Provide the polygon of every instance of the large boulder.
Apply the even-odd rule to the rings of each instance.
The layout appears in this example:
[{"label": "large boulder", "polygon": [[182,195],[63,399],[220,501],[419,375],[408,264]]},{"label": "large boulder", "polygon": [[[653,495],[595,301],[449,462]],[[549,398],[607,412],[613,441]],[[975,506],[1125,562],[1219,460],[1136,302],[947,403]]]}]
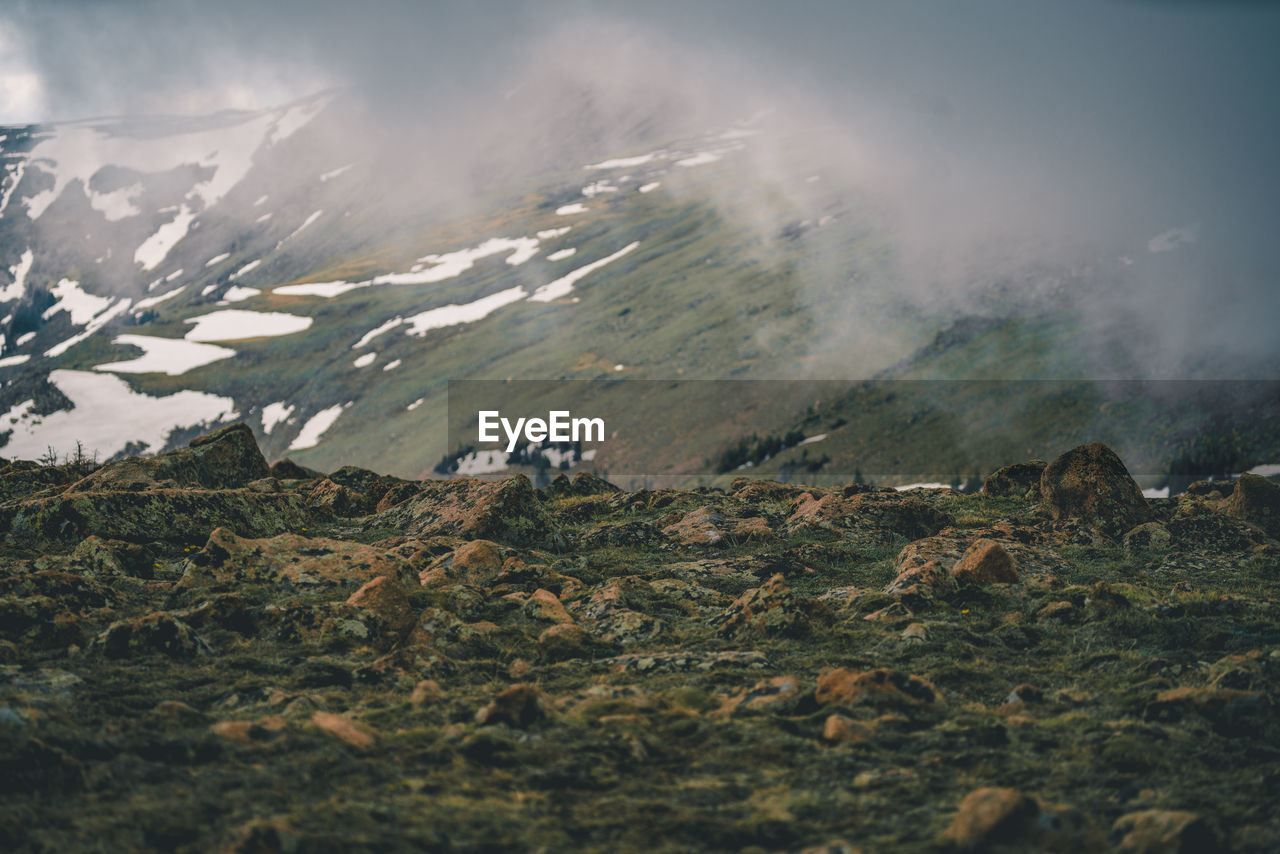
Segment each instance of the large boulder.
[{"label": "large boulder", "polygon": [[1075,447],[1050,463],[1043,471],[1040,482],[1041,497],[1055,520],[1081,520],[1110,537],[1118,538],[1135,526],[1154,520],[1154,515],[1140,489],[1116,454],[1102,442]]},{"label": "large boulder", "polygon": [[1262,476],[1246,473],[1241,475],[1227,503],[1226,512],[1230,515],[1247,521],[1259,527],[1272,537],[1280,539],[1280,485]]},{"label": "large boulder", "polygon": [[269,475],[269,468],[249,427],[237,422],[191,440],[188,446],[151,457],[132,457],[108,464],[68,487],[67,492],[87,492],[148,489],[163,485],[212,489],[226,489],[237,488]]}]

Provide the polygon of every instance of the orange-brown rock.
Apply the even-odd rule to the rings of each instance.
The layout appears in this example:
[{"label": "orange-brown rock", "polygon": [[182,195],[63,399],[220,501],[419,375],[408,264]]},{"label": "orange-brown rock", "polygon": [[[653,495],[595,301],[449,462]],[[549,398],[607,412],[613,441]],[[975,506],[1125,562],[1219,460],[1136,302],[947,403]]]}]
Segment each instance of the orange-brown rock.
[{"label": "orange-brown rock", "polygon": [[548,621],[559,624],[572,623],[573,619],[565,609],[559,598],[553,592],[540,588],[533,592],[525,602],[525,613],[535,619]]},{"label": "orange-brown rock", "polygon": [[525,728],[547,715],[551,704],[545,694],[531,683],[519,683],[504,690],[488,704],[477,711],[475,719],[480,725],[489,724],[504,723],[512,727]]},{"label": "orange-brown rock", "polygon": [[544,630],[538,637],[538,645],[544,657],[550,661],[560,661],[581,657],[587,654],[591,640],[587,631],[577,624],[568,623],[554,625]]},{"label": "orange-brown rock", "polygon": [[443,586],[455,583],[463,583],[478,587],[488,587],[494,580],[503,567],[503,549],[497,543],[480,539],[465,543],[449,553],[436,558],[418,577],[422,586]]},{"label": "orange-brown rock", "polygon": [[988,539],[981,539],[974,543],[951,570],[952,576],[960,583],[979,585],[1014,583],[1019,579],[1015,559],[999,543]]},{"label": "orange-brown rock", "polygon": [[832,714],[825,719],[823,730],[823,739],[832,743],[859,743],[869,741],[874,733],[873,728],[865,722],[853,720],[842,715]]},{"label": "orange-brown rock", "polygon": [[1108,537],[1118,538],[1135,526],[1154,520],[1154,515],[1140,489],[1116,454],[1102,442],[1075,447],[1050,463],[1042,473],[1040,487],[1042,498],[1055,520],[1078,519],[1096,528]]},{"label": "orange-brown rock", "polygon": [[380,515],[383,524],[397,528],[410,536],[421,538],[437,535],[454,535],[469,539],[484,539],[524,546],[553,546],[562,541],[557,526],[527,478],[521,475],[493,482],[465,478],[423,482],[421,492]]},{"label": "orange-brown rock", "polygon": [[1257,526],[1274,538],[1280,538],[1280,485],[1270,479],[1254,474],[1246,473],[1241,475],[1226,505],[1226,512],[1230,515],[1247,521]]},{"label": "orange-brown rock", "polygon": [[211,533],[205,546],[190,558],[185,572],[177,586],[181,589],[199,587],[229,587],[244,584],[261,583],[297,591],[321,591],[344,587],[357,588],[374,577],[385,576],[404,581],[414,578],[410,569],[404,560],[386,551],[357,543],[289,534],[260,539],[242,538],[226,528],[218,528]]},{"label": "orange-brown rock", "polygon": [[944,838],[963,850],[974,850],[1000,843],[1011,843],[1023,836],[1040,810],[1036,800],[1013,788],[983,787],[971,792],[961,801],[954,819],[943,834]]},{"label": "orange-brown rock", "polygon": [[1201,852],[1209,854],[1223,850],[1217,835],[1203,818],[1193,812],[1158,810],[1153,809],[1126,814],[1118,819],[1113,826],[1113,835],[1121,838],[1116,850],[1125,854],[1191,854]]},{"label": "orange-brown rock", "polygon": [[376,731],[367,725],[343,716],[329,712],[317,711],[311,716],[311,723],[321,731],[354,747],[364,749],[372,747],[376,740]]},{"label": "orange-brown rock", "polygon": [[794,595],[780,573],[774,575],[761,587],[748,590],[732,603],[727,610],[711,619],[712,625],[724,636],[802,636],[811,630],[810,619],[801,601]]},{"label": "orange-brown rock", "polygon": [[396,638],[402,638],[414,626],[415,616],[407,594],[402,584],[394,578],[386,576],[378,576],[367,582],[346,600],[347,604],[355,606],[374,615],[386,623]]},{"label": "orange-brown rock", "polygon": [[886,668],[880,668],[868,671],[860,671],[843,668],[826,668],[818,676],[814,697],[819,704],[869,705],[879,707],[918,708],[930,707],[943,702],[942,694],[934,685],[921,677]]}]

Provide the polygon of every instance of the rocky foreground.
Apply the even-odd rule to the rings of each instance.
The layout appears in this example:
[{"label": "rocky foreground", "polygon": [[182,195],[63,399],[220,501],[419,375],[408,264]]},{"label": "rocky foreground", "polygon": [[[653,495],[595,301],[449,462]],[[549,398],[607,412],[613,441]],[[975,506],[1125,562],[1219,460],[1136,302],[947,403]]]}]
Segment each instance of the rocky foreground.
[{"label": "rocky foreground", "polygon": [[527,480],[410,482],[348,467],[326,476],[283,461],[269,468],[247,428],[238,425],[201,437],[179,451],[97,467],[8,462],[0,472],[0,845],[4,850],[349,851],[431,850],[1080,851],[1280,851],[1280,485],[1259,477],[1195,485],[1181,498],[1145,501],[1118,458],[1102,445],[1080,446],[1051,463],[1021,463],[992,474],[980,496],[937,490],[816,489],[740,478],[723,490],[624,492],[588,474],[535,491]]}]

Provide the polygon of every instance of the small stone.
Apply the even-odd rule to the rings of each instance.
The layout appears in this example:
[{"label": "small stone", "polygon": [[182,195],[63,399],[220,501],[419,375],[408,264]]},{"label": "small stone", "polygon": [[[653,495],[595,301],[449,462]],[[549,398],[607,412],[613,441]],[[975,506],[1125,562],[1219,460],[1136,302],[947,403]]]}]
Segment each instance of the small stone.
[{"label": "small stone", "polygon": [[334,713],[318,711],[312,715],[311,723],[322,731],[356,748],[365,749],[372,747],[376,739],[376,731],[364,724]]},{"label": "small stone", "polygon": [[1113,835],[1122,837],[1116,850],[1128,854],[1197,854],[1201,852],[1215,852],[1221,850],[1221,844],[1216,834],[1204,819],[1195,813],[1183,811],[1147,810],[1127,814],[1118,819],[1113,826]]},{"label": "small stone", "polygon": [[402,585],[396,579],[386,576],[378,576],[365,583],[346,600],[347,604],[357,607],[383,620],[391,630],[397,639],[403,638],[415,624],[415,617],[407,593]]},{"label": "small stone", "polygon": [[980,539],[971,546],[952,569],[951,574],[960,583],[979,585],[1013,583],[1019,579],[1015,560],[1004,547],[997,542],[987,539]]},{"label": "small stone", "polygon": [[247,720],[234,720],[217,722],[210,727],[211,732],[223,738],[243,744],[271,741],[282,735],[285,725],[284,717],[277,715],[268,715],[255,721]]},{"label": "small stone", "polygon": [[916,622],[910,624],[902,631],[901,636],[904,640],[909,640],[921,642],[927,639],[928,635],[927,629],[923,623]]},{"label": "small stone", "polygon": [[821,705],[836,703],[848,705],[863,705],[917,708],[929,707],[942,702],[942,696],[936,687],[921,677],[886,668],[864,671],[859,671],[843,668],[826,668],[818,676],[814,699]]},{"label": "small stone", "polygon": [[501,723],[518,728],[526,728],[547,715],[549,703],[544,693],[531,683],[519,683],[504,690],[487,705],[477,711],[475,718],[477,723],[483,725]]},{"label": "small stone", "polygon": [[538,636],[538,645],[544,657],[549,661],[560,661],[582,657],[588,652],[590,637],[583,627],[570,623],[552,625]]},{"label": "small stone", "polygon": [[410,703],[419,708],[436,703],[445,696],[445,692],[436,680],[427,679],[417,683],[410,696]]},{"label": "small stone", "polygon": [[574,622],[572,617],[568,614],[560,600],[554,593],[542,588],[537,588],[527,599],[524,608],[526,614],[535,619],[547,621],[559,624],[566,624]]},{"label": "small stone", "polygon": [[823,730],[823,739],[832,743],[860,743],[870,740],[873,734],[873,729],[865,723],[853,720],[842,715],[832,714],[825,719]]},{"label": "small stone", "polygon": [[1139,525],[1131,529],[1124,535],[1123,542],[1126,551],[1133,553],[1164,550],[1170,546],[1172,539],[1170,532],[1162,523],[1152,521]]},{"label": "small stone", "polygon": [[1015,789],[1007,788],[985,787],[971,792],[960,802],[955,818],[942,836],[964,850],[973,850],[1002,842],[1012,842],[1024,834],[1027,826],[1039,812],[1039,806],[1034,799]]}]

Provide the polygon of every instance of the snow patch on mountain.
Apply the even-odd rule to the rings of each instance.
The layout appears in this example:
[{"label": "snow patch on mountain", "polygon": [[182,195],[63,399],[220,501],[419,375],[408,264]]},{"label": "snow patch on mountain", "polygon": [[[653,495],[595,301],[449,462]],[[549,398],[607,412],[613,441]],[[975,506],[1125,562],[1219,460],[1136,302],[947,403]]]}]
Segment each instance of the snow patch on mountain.
[{"label": "snow patch on mountain", "polygon": [[532,302],[549,302],[569,294],[576,283],[586,276],[598,269],[628,254],[638,248],[640,242],[633,242],[622,249],[606,257],[578,268],[556,280],[540,287],[528,298]]},{"label": "snow patch on mountain", "polygon": [[122,379],[112,374],[88,371],[54,370],[48,378],[73,404],[73,408],[42,416],[31,415],[32,401],[27,401],[11,409],[4,418],[14,430],[4,451],[7,456],[34,459],[52,447],[61,454],[73,450],[81,441],[86,450],[105,458],[121,451],[131,442],[140,442],[145,450],[157,451],[163,448],[174,429],[206,425],[239,417],[232,399],[187,389],[169,396],[154,397],[136,392]]},{"label": "snow patch on mountain", "polygon": [[136,346],[144,350],[144,354],[138,358],[94,366],[94,370],[121,373],[162,373],[172,376],[179,376],[192,369],[234,356],[237,351],[227,348],[180,339],[173,339],[131,334],[121,334],[114,339],[114,343]]},{"label": "snow patch on mountain", "polygon": [[338,404],[320,411],[306,421],[298,435],[288,447],[288,450],[301,450],[311,448],[318,445],[323,436],[336,422],[341,415],[346,405]]},{"label": "snow patch on mountain", "polygon": [[432,309],[406,318],[404,322],[409,328],[406,334],[421,337],[429,330],[473,322],[482,319],[503,306],[519,301],[527,296],[527,292],[521,285],[484,297],[467,304],[451,304]]},{"label": "snow patch on mountain", "polygon": [[6,302],[22,298],[25,293],[25,279],[31,268],[34,259],[34,255],[31,249],[26,249],[17,264],[9,268],[13,279],[11,283],[0,290],[0,302]]},{"label": "snow patch on mountain", "polygon": [[585,166],[584,169],[591,170],[604,170],[633,167],[648,163],[663,155],[660,151],[632,157],[616,158]]},{"label": "snow patch on mountain", "polygon": [[185,336],[185,340],[203,342],[229,341],[260,337],[272,337],[296,333],[309,328],[313,322],[313,318],[278,312],[258,312],[234,309],[229,309],[185,319],[185,323],[195,325]]},{"label": "snow patch on mountain", "polygon": [[60,356],[71,347],[91,336],[113,319],[128,310],[132,303],[131,299],[122,299],[91,319],[84,330],[49,349],[45,352],[45,356],[50,358]]},{"label": "snow patch on mountain", "polygon": [[510,253],[504,262],[515,267],[537,255],[539,239],[527,237],[510,238],[500,237],[490,239],[477,246],[446,253],[422,256],[409,272],[384,274],[359,282],[342,281],[307,283],[277,287],[273,292],[280,295],[334,297],[355,289],[381,285],[418,285],[438,282],[456,277],[473,268],[478,260],[497,254]]},{"label": "snow patch on mountain", "polygon": [[109,306],[112,300],[108,297],[101,297],[88,293],[81,289],[78,282],[63,278],[48,291],[58,300],[43,312],[43,318],[48,319],[60,311],[68,311],[72,323],[76,325],[86,324]]},{"label": "snow patch on mountain", "polygon": [[219,304],[237,302],[246,300],[261,293],[260,289],[250,287],[232,286],[223,295]]},{"label": "snow patch on mountain", "polygon": [[262,408],[261,416],[264,433],[270,434],[275,427],[286,420],[294,412],[294,407],[282,401],[268,404]]}]

